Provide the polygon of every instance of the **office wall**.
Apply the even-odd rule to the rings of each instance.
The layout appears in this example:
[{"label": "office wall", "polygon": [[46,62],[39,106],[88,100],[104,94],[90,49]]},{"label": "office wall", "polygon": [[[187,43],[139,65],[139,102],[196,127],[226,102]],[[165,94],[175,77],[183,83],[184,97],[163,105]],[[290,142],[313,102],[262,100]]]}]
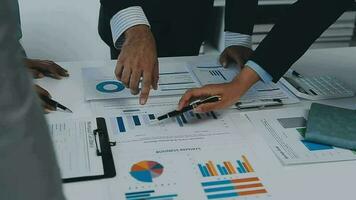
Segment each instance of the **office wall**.
[{"label": "office wall", "polygon": [[19,0],[23,32],[23,45],[27,52],[28,56],[34,58],[51,59],[55,61],[68,61],[91,60],[98,60],[109,59],[109,48],[103,43],[98,34],[97,28],[99,8],[99,0]]}]

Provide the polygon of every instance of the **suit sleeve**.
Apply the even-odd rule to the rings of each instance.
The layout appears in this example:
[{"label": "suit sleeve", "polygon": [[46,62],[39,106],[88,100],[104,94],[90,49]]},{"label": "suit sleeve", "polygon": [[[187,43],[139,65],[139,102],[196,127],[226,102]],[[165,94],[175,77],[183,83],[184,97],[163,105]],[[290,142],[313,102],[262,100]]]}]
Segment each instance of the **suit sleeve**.
[{"label": "suit sleeve", "polygon": [[134,6],[141,6],[141,8],[143,4],[143,0],[100,0],[104,13],[110,18],[114,16],[115,14],[124,9]]},{"label": "suit sleeve", "polygon": [[261,43],[250,59],[259,65],[273,77],[273,81],[277,82],[285,73],[307,50],[320,35],[332,24],[340,17],[342,13],[352,6],[353,0],[299,0],[290,7],[287,15],[276,24],[266,38]]},{"label": "suit sleeve", "polygon": [[254,25],[257,12],[258,0],[226,0],[225,13],[225,31],[227,32],[231,32],[243,34],[248,35],[252,35]]}]

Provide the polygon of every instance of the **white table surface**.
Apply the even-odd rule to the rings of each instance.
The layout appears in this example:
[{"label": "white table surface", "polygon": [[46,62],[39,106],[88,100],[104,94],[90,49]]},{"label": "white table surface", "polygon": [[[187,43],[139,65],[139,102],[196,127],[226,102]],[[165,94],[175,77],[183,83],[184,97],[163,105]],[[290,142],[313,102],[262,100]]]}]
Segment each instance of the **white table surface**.
[{"label": "white table surface", "polygon": [[[339,162],[315,164],[287,166],[283,166],[277,159],[265,143],[262,142],[254,147],[258,155],[270,170],[268,175],[270,180],[269,187],[272,192],[273,199],[278,199],[282,200],[291,199],[321,199],[325,200],[332,199],[345,199],[349,200],[355,198],[354,186],[356,178],[356,161]],[[69,71],[70,77],[59,81],[47,78],[41,79],[36,82],[44,87],[52,94],[53,98],[72,109],[75,113],[71,114],[58,112],[50,113],[45,116],[49,119],[63,119],[83,117],[95,117],[91,111],[89,103],[84,101],[84,98],[81,75],[81,68],[86,67],[104,66],[115,65],[115,61],[93,61],[89,62],[76,62],[58,63]],[[319,74],[331,74],[342,80],[356,92],[356,48],[334,48],[336,49],[312,50],[307,52],[294,66],[299,72],[306,75]],[[64,191],[68,200],[117,200],[117,197],[110,196],[109,186],[116,178],[95,181],[72,183],[64,184]],[[320,101],[322,103],[356,109],[356,98],[347,98],[349,99],[329,100]],[[197,59],[196,57],[182,57],[178,58],[165,58],[161,60],[182,62]],[[304,101],[299,104],[284,107],[302,107],[310,104],[310,102]],[[118,153],[113,149],[114,154]],[[252,138],[251,143],[255,142]]]}]

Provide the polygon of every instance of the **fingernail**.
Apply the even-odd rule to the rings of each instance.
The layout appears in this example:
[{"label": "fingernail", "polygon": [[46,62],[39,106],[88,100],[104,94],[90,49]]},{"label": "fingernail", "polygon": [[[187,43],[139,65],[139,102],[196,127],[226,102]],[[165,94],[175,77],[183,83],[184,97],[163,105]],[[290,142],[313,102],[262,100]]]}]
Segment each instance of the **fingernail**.
[{"label": "fingernail", "polygon": [[146,103],[146,99],[142,98],[140,100],[140,104],[143,105]]}]

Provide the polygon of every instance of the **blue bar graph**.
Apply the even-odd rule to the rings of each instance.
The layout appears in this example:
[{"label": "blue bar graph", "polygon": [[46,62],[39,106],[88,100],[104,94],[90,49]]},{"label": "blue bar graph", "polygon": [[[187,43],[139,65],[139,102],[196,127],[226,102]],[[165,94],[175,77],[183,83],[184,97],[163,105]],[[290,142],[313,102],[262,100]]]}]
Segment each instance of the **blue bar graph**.
[{"label": "blue bar graph", "polygon": [[116,120],[117,118],[117,122],[119,129],[120,132],[126,132],[126,129],[124,124],[123,119],[122,117],[117,117]]},{"label": "blue bar graph", "polygon": [[200,164],[198,164],[198,166],[200,170],[202,173],[203,177],[208,177],[209,175],[208,173],[207,175],[202,165]]},{"label": "blue bar graph", "polygon": [[228,175],[229,174],[226,168],[224,167],[222,167],[223,171],[224,171],[224,175]]},{"label": "blue bar graph", "polygon": [[125,193],[125,196],[127,200],[150,200],[159,199],[172,200],[176,197],[178,197],[178,195],[176,194],[163,195],[151,196],[156,192],[154,190],[150,190],[148,191],[135,192],[129,193]]},{"label": "blue bar graph", "polygon": [[180,127],[183,127],[184,126],[182,121],[180,117],[176,117],[178,123]]},{"label": "blue bar graph", "polygon": [[[240,173],[246,173],[247,171],[239,159],[238,161],[237,159],[237,163],[239,167],[237,168],[240,168],[242,172]],[[239,172],[239,169],[238,170]]]},{"label": "blue bar graph", "polygon": [[204,174],[206,174],[208,177],[211,176],[206,166],[203,166],[203,170]]},{"label": "blue bar graph", "polygon": [[180,116],[184,124],[187,124],[188,122],[185,116],[184,115],[183,113],[181,116]]},{"label": "blue bar graph", "polygon": [[225,172],[223,168],[219,165],[217,165],[218,171],[219,169],[220,174],[225,175]]},{"label": "blue bar graph", "polygon": [[154,114],[150,114],[148,115],[150,120],[152,120],[156,119]]},{"label": "blue bar graph", "polygon": [[133,115],[135,116],[132,116],[135,126],[141,126],[141,123],[139,117],[137,115]]},{"label": "blue bar graph", "polygon": [[221,194],[207,195],[207,198],[210,199],[219,199],[223,198],[236,197],[238,196],[238,193],[234,192],[232,193],[225,193]]}]

